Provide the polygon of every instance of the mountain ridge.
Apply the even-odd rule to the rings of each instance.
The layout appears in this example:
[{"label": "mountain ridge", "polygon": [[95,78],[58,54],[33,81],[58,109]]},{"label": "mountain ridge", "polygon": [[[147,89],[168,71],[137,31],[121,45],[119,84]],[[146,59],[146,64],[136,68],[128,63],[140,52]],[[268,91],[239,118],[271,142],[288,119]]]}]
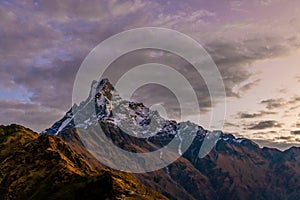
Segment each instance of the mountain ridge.
[{"label": "mountain ridge", "polygon": [[[141,103],[131,102],[120,99],[117,95],[117,105],[121,115],[112,112],[113,87],[105,78],[95,87],[96,82],[93,82],[92,89],[87,100],[74,108],[69,110],[65,117],[54,124],[53,129],[49,128],[44,133],[57,133],[61,138],[66,138],[65,134],[72,138],[69,143],[76,149],[81,145],[81,152],[87,151],[82,146],[77,128],[84,134],[97,134],[100,130],[94,127],[101,127],[107,138],[112,140],[113,144],[129,152],[150,152],[163,147],[173,140],[177,141],[178,151],[173,153],[181,154],[179,158],[168,166],[156,171],[142,174],[135,174],[139,181],[172,199],[278,199],[295,199],[300,198],[300,178],[300,148],[294,147],[282,152],[276,149],[261,148],[254,142],[245,138],[236,138],[231,134],[226,134],[218,131],[219,136],[213,141],[215,145],[211,148],[203,158],[199,158],[199,153],[207,136],[216,132],[211,132],[199,126],[189,122],[178,122],[161,118],[158,113],[148,109]],[[145,138],[137,138],[138,132],[145,129],[151,120],[163,125],[156,133]],[[191,145],[182,153],[181,148],[185,141],[177,134],[186,129],[196,132]],[[79,110],[83,107],[92,112],[78,114],[79,121],[73,123],[74,116],[70,112]],[[134,134],[126,134],[127,129],[122,129],[123,124],[129,124],[129,128]],[[87,156],[92,160],[96,158]],[[72,136],[76,135],[75,140]],[[101,139],[97,141],[103,142]]]}]

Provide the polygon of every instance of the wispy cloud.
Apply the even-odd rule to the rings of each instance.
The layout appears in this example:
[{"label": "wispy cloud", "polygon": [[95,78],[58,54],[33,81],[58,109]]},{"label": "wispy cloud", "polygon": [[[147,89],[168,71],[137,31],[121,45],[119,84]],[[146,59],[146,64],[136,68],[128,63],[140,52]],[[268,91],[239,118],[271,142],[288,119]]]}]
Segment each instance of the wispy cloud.
[{"label": "wispy cloud", "polygon": [[284,107],[284,99],[280,98],[276,98],[278,99],[269,99],[263,100],[259,103],[266,105],[266,108],[270,109],[270,110],[282,107],[283,105]]},{"label": "wispy cloud", "polygon": [[282,124],[274,120],[267,120],[265,121],[260,121],[256,123],[253,123],[249,125],[248,129],[253,130],[258,130],[270,128],[277,128],[282,126]]},{"label": "wispy cloud", "polygon": [[291,134],[298,135],[300,135],[300,130],[295,130],[297,131],[291,131]]},{"label": "wispy cloud", "polygon": [[286,103],[291,104],[295,104],[300,103],[300,96],[296,96],[292,98]]},{"label": "wispy cloud", "polygon": [[267,115],[272,115],[277,114],[277,112],[261,111],[256,113],[241,112],[239,113],[239,117],[242,118],[254,118],[261,117]]}]

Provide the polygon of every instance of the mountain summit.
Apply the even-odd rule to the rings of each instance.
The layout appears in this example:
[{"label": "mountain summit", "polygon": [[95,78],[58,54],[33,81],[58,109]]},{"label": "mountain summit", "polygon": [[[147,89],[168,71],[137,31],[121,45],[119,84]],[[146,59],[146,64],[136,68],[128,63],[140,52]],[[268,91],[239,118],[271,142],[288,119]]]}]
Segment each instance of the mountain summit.
[{"label": "mountain summit", "polygon": [[154,142],[155,141],[159,143],[158,148],[167,144],[172,140],[178,147],[171,149],[181,155],[187,150],[188,146],[196,136],[202,143],[205,138],[207,143],[211,143],[210,148],[201,150],[201,155],[206,155],[211,149],[217,141],[219,139],[229,140],[232,142],[241,143],[244,139],[236,139],[230,136],[223,134],[219,131],[209,131],[204,129],[200,126],[190,122],[179,122],[162,118],[158,112],[150,109],[140,102],[134,102],[122,99],[115,90],[113,86],[108,79],[102,79],[100,82],[92,81],[90,92],[86,100],[82,101],[79,105],[74,105],[66,114],[62,119],[58,121],[51,127],[42,132],[42,134],[58,135],[68,129],[74,128],[83,131],[93,129],[100,124],[105,125],[114,126],[114,128],[130,136],[141,138]]},{"label": "mountain summit", "polygon": [[[223,133],[219,131],[208,131],[197,125],[190,122],[178,122],[162,118],[156,111],[151,110],[141,103],[127,101],[120,98],[112,85],[106,78],[99,82],[94,81],[91,87],[91,91],[87,99],[79,104],[72,107],[61,120],[57,121],[52,127],[44,131],[43,134],[57,135],[64,139],[72,148],[96,166],[101,166],[98,160],[84,147],[96,141],[82,141],[82,135],[98,135],[100,128],[108,139],[119,148],[129,152],[138,153],[144,153],[153,152],[159,149],[163,149],[171,143],[173,144],[174,156],[179,155],[178,159],[161,169],[152,172],[135,174],[136,178],[147,186],[161,193],[171,199],[300,199],[300,148],[292,148],[283,152],[276,149],[262,148],[250,140],[243,138],[236,138],[232,135]],[[101,153],[96,154],[107,163],[111,164],[112,160],[124,160],[124,156],[113,153],[107,148],[105,154]],[[202,147],[207,138],[212,138],[213,148],[206,151],[203,157],[199,156]],[[95,137],[98,143],[105,145],[104,137]],[[155,159],[163,159],[167,156],[163,152]],[[193,133],[191,144],[187,141]],[[130,166],[137,164],[126,160]]]}]

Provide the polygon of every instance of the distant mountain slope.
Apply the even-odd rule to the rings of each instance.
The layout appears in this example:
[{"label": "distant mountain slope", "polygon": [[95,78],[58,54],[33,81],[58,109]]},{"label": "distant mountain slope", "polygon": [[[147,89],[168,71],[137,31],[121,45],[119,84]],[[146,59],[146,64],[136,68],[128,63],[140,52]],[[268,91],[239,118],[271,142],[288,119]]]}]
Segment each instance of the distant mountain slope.
[{"label": "distant mountain slope", "polygon": [[[239,142],[232,135],[222,134],[215,147],[208,155],[201,159],[197,157],[197,152],[201,146],[203,141],[200,134],[195,140],[189,149],[176,161],[165,168],[153,172],[138,174],[134,174],[141,182],[171,199],[300,199],[300,148],[292,148],[284,152],[275,149],[265,148],[262,149],[250,140],[244,139]],[[108,136],[114,139],[116,146],[122,143],[123,148],[130,150],[142,151],[146,152],[151,150],[149,142],[141,140],[137,140],[127,135],[120,130],[115,130],[114,125],[110,124],[103,124],[106,128]],[[70,146],[95,163],[95,167],[102,165],[86,151],[77,136],[77,129],[67,129],[58,135],[65,139],[68,137],[68,142]],[[128,143],[123,143],[124,141],[129,141]]]},{"label": "distant mountain slope", "polygon": [[[219,131],[220,137],[214,141],[215,145],[210,153],[203,158],[199,158],[198,154],[206,136],[214,133],[188,121],[179,123],[161,118],[158,113],[147,108],[141,103],[130,102],[117,98],[112,104],[112,94],[115,92],[113,86],[105,79],[99,82],[93,82],[89,97],[79,105],[75,105],[67,112],[65,116],[51,127],[43,132],[43,134],[51,134],[59,136],[69,143],[72,148],[96,166],[102,165],[84,148],[79,134],[91,134],[95,135],[99,134],[99,124],[106,135],[118,147],[131,152],[149,152],[163,147],[172,140],[176,141],[178,151],[174,152],[182,155],[177,161],[162,169],[153,172],[135,175],[141,182],[172,199],[257,199],[300,199],[300,148],[292,148],[284,152],[274,149],[266,148],[262,149],[252,141],[244,138],[236,138],[230,134],[225,134]],[[157,130],[157,134],[144,138],[138,138],[128,134],[118,127],[126,124],[131,127],[131,131],[138,136],[145,133],[139,131],[139,126],[145,128],[151,120],[155,120],[162,128]],[[181,152],[181,147],[186,140],[179,135],[184,130],[196,131],[196,136],[186,152]],[[113,104],[119,108],[120,114],[112,112]],[[97,142],[105,144],[102,138],[97,138]],[[92,110],[96,111],[94,115],[89,115]],[[77,118],[76,124],[73,119]],[[118,155],[110,155],[117,157]]]},{"label": "distant mountain slope", "polygon": [[58,137],[47,135],[39,135],[28,129],[19,125],[12,125],[8,126],[0,126],[0,199],[166,199],[165,197],[141,184],[131,174],[120,172],[116,172],[105,168],[98,169],[92,166],[80,155],[71,148],[68,144]]}]

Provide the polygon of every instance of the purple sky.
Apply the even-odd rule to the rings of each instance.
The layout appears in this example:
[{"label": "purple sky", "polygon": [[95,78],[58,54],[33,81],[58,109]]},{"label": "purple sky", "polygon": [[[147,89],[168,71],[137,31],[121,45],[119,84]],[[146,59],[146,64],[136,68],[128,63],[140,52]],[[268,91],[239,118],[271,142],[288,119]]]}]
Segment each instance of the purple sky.
[{"label": "purple sky", "polygon": [[[82,1],[69,0],[65,1],[54,0],[48,1],[8,1],[2,0],[0,4],[0,67],[0,124],[20,123],[37,131],[45,129],[61,117],[71,106],[72,91],[74,79],[82,61],[91,50],[103,40],[122,31],[134,28],[150,26],[170,28],[186,34],[199,42],[209,52],[222,74],[226,89],[228,106],[224,130],[242,137],[253,139],[265,145],[283,148],[293,145],[300,145],[300,121],[299,117],[300,105],[300,69],[300,2],[296,0],[210,0],[188,0],[182,1],[142,0],[122,1],[118,0]],[[116,66],[130,65],[136,62],[129,56],[116,61]],[[207,98],[202,98],[201,107],[205,112],[210,106]],[[134,55],[136,59],[139,55],[145,60],[149,59],[149,52],[142,52]],[[143,92],[145,100],[154,88],[144,88]],[[202,86],[195,90],[204,97],[207,92]],[[192,73],[186,75],[193,81]],[[181,68],[180,62],[174,67]],[[161,58],[161,62],[167,61]]]}]

